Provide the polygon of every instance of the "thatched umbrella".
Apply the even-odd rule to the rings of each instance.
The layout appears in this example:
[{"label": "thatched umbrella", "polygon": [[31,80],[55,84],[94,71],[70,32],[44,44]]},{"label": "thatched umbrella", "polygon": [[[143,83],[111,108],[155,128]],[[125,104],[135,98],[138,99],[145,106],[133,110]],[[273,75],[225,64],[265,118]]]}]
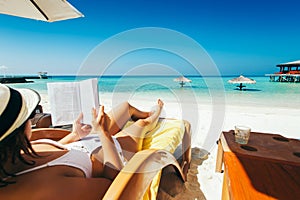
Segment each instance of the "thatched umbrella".
[{"label": "thatched umbrella", "polygon": [[236,86],[241,90],[244,88],[242,87],[247,87],[242,84],[255,84],[256,82],[256,81],[250,78],[245,77],[241,75],[239,77],[235,78],[232,79],[227,82],[234,84],[240,84]]},{"label": "thatched umbrella", "polygon": [[178,84],[182,85],[180,86],[183,87],[185,83],[189,82],[193,82],[191,80],[183,76],[180,77],[176,78],[173,80],[180,83]]}]

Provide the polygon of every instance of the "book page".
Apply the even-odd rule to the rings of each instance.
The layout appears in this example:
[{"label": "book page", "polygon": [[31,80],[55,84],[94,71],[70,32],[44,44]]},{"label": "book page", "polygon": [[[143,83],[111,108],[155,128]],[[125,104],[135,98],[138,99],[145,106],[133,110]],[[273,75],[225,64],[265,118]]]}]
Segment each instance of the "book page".
[{"label": "book page", "polygon": [[79,86],[78,82],[57,82],[55,83],[49,83],[47,84],[48,90],[48,94],[50,102],[51,111],[52,125],[55,126],[59,126],[63,125],[72,124],[74,121],[78,116],[81,111],[80,99],[80,93]]},{"label": "book page", "polygon": [[96,108],[97,112],[98,111],[99,105],[99,101],[98,84],[98,80],[95,78],[86,80],[80,82],[80,92],[81,106],[81,110],[83,114],[83,123],[86,124],[91,124],[92,118],[92,108]]}]

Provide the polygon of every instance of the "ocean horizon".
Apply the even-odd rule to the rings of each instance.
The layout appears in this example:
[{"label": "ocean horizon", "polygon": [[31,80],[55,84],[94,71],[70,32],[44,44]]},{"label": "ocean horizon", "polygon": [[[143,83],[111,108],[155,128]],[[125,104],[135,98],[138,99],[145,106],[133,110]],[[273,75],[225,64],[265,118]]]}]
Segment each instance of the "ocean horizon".
[{"label": "ocean horizon", "polygon": [[32,79],[33,83],[24,83],[8,84],[9,86],[17,88],[31,88],[43,94],[47,94],[47,82],[66,82],[79,81],[91,78],[98,78],[99,96],[104,95],[121,94],[126,94],[132,98],[143,100],[147,100],[155,98],[161,98],[171,102],[178,101],[178,99],[205,104],[211,104],[216,99],[227,105],[252,106],[276,107],[285,108],[298,108],[300,105],[300,83],[290,83],[270,82],[268,76],[246,76],[255,80],[257,84],[245,84],[245,90],[241,91],[236,88],[237,84],[228,83],[229,80],[237,76],[224,76],[220,77],[214,76],[185,76],[193,82],[187,83],[181,88],[179,83],[174,81],[175,76],[100,76],[85,76],[63,75],[52,75],[45,79]]}]

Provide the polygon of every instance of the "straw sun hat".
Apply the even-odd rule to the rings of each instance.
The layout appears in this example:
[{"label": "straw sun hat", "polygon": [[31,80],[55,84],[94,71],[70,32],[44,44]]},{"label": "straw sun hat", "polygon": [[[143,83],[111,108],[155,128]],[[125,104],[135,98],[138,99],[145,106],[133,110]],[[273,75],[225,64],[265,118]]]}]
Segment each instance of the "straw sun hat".
[{"label": "straw sun hat", "polygon": [[13,89],[5,85],[0,84],[0,142],[23,124],[29,117],[39,103],[40,102],[40,98],[39,94],[35,91],[30,89]]}]

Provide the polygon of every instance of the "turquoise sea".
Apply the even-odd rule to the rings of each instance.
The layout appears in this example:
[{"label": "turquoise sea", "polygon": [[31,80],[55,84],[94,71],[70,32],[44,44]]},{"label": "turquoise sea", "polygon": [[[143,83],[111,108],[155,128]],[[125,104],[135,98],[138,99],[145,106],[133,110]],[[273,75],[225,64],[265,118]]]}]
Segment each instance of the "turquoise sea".
[{"label": "turquoise sea", "polygon": [[[116,93],[128,93],[131,98],[146,99],[150,99],[158,97],[170,101],[176,101],[182,97],[187,101],[202,103],[210,103],[217,99],[230,105],[260,106],[269,107],[296,108],[294,109],[300,109],[300,83],[288,83],[270,82],[268,77],[255,77],[247,76],[257,81],[256,84],[246,84],[246,90],[240,91],[236,89],[236,85],[228,83],[228,80],[236,77],[187,77],[193,82],[189,83],[186,83],[184,87],[180,87],[179,83],[175,82],[173,76],[161,76],[157,77],[153,76],[134,76],[130,77],[112,76],[107,76],[105,77],[97,77],[99,81],[99,90],[100,96]],[[34,89],[41,93],[47,93],[47,82],[55,82],[78,81],[92,77],[87,77],[83,76],[79,77],[75,76],[49,76],[49,79],[33,79],[34,83],[16,84],[10,84],[10,86],[18,88],[26,87]]]}]

